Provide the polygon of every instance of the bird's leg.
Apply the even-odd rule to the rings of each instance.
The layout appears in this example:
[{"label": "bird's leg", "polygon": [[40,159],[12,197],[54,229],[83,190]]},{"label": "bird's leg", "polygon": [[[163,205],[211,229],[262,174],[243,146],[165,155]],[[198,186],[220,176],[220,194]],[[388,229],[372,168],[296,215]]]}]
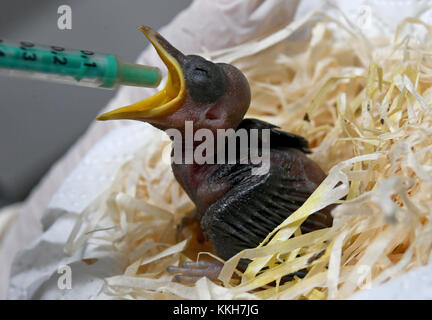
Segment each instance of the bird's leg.
[{"label": "bird's leg", "polygon": [[205,277],[213,281],[217,280],[217,279],[224,264],[217,260],[202,260],[197,262],[191,261],[187,261],[182,263],[180,267],[172,266],[167,267],[167,272],[175,275],[174,279],[179,282],[192,284],[199,280],[200,278]]},{"label": "bird's leg", "polygon": [[179,241],[182,237],[183,230],[187,227],[192,227],[195,223],[198,227],[199,232],[198,230],[197,238],[199,242],[204,242],[204,236],[201,229],[200,224],[201,215],[198,213],[197,209],[194,209],[192,213],[182,218],[182,219],[179,225],[177,226],[176,231],[176,240]]}]

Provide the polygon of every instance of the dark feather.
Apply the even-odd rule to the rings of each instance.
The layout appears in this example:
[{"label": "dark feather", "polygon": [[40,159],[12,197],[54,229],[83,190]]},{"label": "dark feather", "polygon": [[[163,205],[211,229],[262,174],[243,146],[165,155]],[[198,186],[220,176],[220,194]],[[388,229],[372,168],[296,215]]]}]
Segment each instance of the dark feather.
[{"label": "dark feather", "polygon": [[261,176],[250,176],[235,186],[230,190],[220,199],[211,205],[206,212],[201,221],[202,228],[213,245],[216,252],[222,258],[227,259],[244,249],[255,247],[273,230],[289,216],[293,212],[301,206],[306,199],[306,196],[296,195],[292,192],[281,190],[278,184],[282,178],[282,170],[279,168],[273,168],[267,175]]},{"label": "dark feather", "polygon": [[251,118],[243,119],[237,129],[243,128],[247,130],[254,129],[260,129],[258,130],[266,129],[270,129],[270,139],[272,148],[282,147],[293,148],[299,149],[305,153],[310,153],[308,141],[301,136],[291,133],[280,130],[279,131],[279,127],[261,120]]},{"label": "dark feather", "polygon": [[[228,164],[222,165],[209,176],[206,183],[210,184],[226,183],[231,186],[223,196],[207,208],[201,220],[202,229],[212,244],[217,255],[224,259],[228,259],[243,249],[257,247],[267,236],[273,230],[302,205],[325,176],[319,167],[311,168],[311,160],[306,157],[304,153],[308,151],[308,142],[303,138],[293,134],[278,130],[276,126],[256,119],[245,119],[238,128],[250,129],[270,129],[271,160],[269,173],[262,175],[252,175],[251,170],[255,166],[251,163],[245,164]],[[308,232],[331,225],[332,219],[328,212],[323,211],[308,218],[301,227],[303,233]],[[310,173],[306,174],[305,167],[309,168]],[[312,173],[313,178],[309,179],[308,174]]]}]

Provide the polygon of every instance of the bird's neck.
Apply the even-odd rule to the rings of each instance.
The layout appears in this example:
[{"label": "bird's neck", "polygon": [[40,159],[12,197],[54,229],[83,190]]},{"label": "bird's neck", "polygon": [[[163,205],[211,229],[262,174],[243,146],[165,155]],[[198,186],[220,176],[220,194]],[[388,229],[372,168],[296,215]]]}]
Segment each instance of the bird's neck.
[{"label": "bird's neck", "polygon": [[219,147],[217,144],[216,134],[213,135],[213,143],[208,142],[209,149],[204,150],[203,145],[206,141],[206,137],[201,139],[196,130],[189,132],[183,130],[180,135],[181,139],[172,138],[172,166],[173,172],[177,180],[195,204],[197,208],[198,213],[203,212],[215,201],[223,195],[228,189],[224,183],[219,184],[209,183],[208,178],[214,172],[223,164],[216,164],[216,161],[210,161],[202,162],[204,156],[215,159],[215,155]]}]

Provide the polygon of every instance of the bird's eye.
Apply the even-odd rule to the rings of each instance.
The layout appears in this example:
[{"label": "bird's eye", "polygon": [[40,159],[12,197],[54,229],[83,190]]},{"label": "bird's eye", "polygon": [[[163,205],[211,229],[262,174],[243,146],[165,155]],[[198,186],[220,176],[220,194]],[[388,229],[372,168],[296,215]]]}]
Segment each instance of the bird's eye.
[{"label": "bird's eye", "polygon": [[214,102],[224,94],[226,83],[225,74],[220,66],[204,59],[198,56],[187,56],[185,64],[183,67],[188,92],[195,101],[203,103],[209,103]]},{"label": "bird's eye", "polygon": [[202,68],[197,67],[196,69],[195,67],[195,72],[198,76],[199,75],[207,77],[208,75],[208,74],[207,70],[206,70]]},{"label": "bird's eye", "polygon": [[205,86],[210,84],[211,79],[209,77],[208,71],[202,68],[198,67],[194,69],[191,80],[192,81],[197,85]]}]

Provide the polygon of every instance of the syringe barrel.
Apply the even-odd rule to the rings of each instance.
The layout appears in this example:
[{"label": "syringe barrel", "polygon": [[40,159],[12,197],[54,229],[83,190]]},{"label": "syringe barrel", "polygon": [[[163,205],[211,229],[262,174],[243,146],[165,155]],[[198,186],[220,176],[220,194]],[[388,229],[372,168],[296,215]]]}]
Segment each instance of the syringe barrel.
[{"label": "syringe barrel", "polygon": [[[25,77],[93,87],[112,88],[125,81],[119,77],[122,64],[115,55],[96,53],[91,51],[67,49],[57,46],[51,46],[37,45],[27,41],[15,42],[0,40],[0,74],[24,76]],[[139,77],[135,76],[136,81],[128,81],[127,85],[154,87],[158,85],[160,80],[160,73],[157,68],[142,66],[136,66],[139,71]]]}]

